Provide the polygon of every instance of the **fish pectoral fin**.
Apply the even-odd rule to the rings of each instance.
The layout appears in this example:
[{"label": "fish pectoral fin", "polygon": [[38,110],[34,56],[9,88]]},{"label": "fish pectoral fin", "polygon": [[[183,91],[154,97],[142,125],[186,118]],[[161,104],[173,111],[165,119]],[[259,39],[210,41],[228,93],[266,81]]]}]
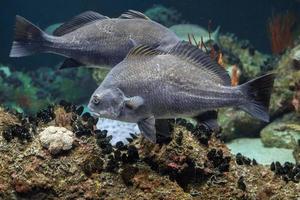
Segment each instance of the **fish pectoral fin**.
[{"label": "fish pectoral fin", "polygon": [[135,110],[144,104],[144,99],[142,97],[138,96],[134,96],[134,97],[127,98],[125,99],[125,103],[126,107],[131,108],[129,109]]},{"label": "fish pectoral fin", "polygon": [[149,140],[153,143],[156,143],[156,133],[155,124],[155,120],[154,116],[150,116],[152,117],[146,118],[138,122],[138,126],[143,136]]},{"label": "fish pectoral fin", "polygon": [[85,65],[79,62],[74,59],[70,58],[66,58],[68,59],[65,59],[61,66],[58,68],[61,69],[71,68],[75,68],[80,67]]},{"label": "fish pectoral fin", "polygon": [[199,116],[194,117],[194,119],[198,122],[196,123],[201,123],[203,124],[209,129],[213,131],[217,131],[217,133],[220,129],[220,127],[217,121],[218,113],[216,110],[210,110],[212,111],[207,111],[198,115]]},{"label": "fish pectoral fin", "polygon": [[71,32],[81,27],[90,23],[98,20],[109,19],[108,17],[100,14],[96,12],[91,11],[87,11],[83,13],[74,17],[69,21],[63,24],[56,29],[53,33],[54,36],[61,36]]}]

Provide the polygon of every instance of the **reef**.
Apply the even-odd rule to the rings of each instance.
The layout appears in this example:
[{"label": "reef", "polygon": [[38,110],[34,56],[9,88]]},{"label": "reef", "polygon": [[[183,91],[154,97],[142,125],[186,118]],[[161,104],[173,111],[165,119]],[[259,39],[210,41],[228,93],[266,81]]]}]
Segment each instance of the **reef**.
[{"label": "reef", "polygon": [[[224,131],[223,138],[227,141],[241,137],[256,137],[263,136],[263,143],[269,147],[273,146],[280,147],[291,148],[295,147],[299,131],[296,126],[299,122],[299,112],[300,92],[299,50],[300,49],[299,40],[295,39],[293,44],[289,48],[285,47],[280,56],[264,54],[255,49],[248,40],[241,40],[232,34],[220,34],[219,39],[218,37],[224,67],[231,72],[230,67],[236,65],[240,71],[239,76],[239,84],[271,71],[275,73],[276,77],[270,103],[270,120],[272,123],[266,127],[267,123],[261,122],[252,118],[244,112],[238,110],[233,108],[225,109],[221,109],[219,113],[219,121]],[[273,140],[269,140],[271,131],[274,135],[276,131],[278,140],[281,144],[285,143],[285,137],[281,137],[278,135],[283,134],[292,135],[291,138],[293,145],[279,145],[278,143]],[[286,117],[292,115],[294,117]],[[279,126],[279,121],[281,125]]]},{"label": "reef", "polygon": [[299,126],[300,117],[298,116],[294,113],[288,113],[290,114],[286,114],[282,117],[272,122],[272,123],[268,125],[262,130],[260,135],[263,142],[265,146],[269,147],[273,147],[284,148],[292,149],[296,148],[297,144],[297,140],[300,139],[300,124]]},{"label": "reef", "polygon": [[[0,110],[0,120],[2,136],[0,136],[0,199],[7,199],[231,199],[294,199],[299,198],[300,188],[298,176],[300,175],[300,166],[287,163],[282,165],[274,164],[275,168],[261,165],[255,161],[240,154],[236,155],[231,154],[228,148],[220,139],[220,133],[213,133],[203,125],[195,126],[184,120],[170,120],[169,124],[173,127],[171,139],[160,139],[158,144],[152,144],[140,136],[133,135],[128,144],[119,142],[114,146],[110,145],[111,136],[108,136],[106,130],[95,130],[96,121],[87,113],[82,114],[83,108],[61,100],[59,105],[50,106],[38,112],[35,116],[29,117],[5,110]],[[74,133],[72,147],[52,155],[50,149],[44,148],[40,139],[42,132],[54,126],[60,127]],[[4,133],[16,126],[23,127],[31,137],[15,137],[8,139]],[[16,136],[26,131],[12,131]],[[288,179],[284,178],[287,173]]]},{"label": "reef", "polygon": [[228,33],[226,34],[221,34],[218,38],[221,50],[223,53],[224,62],[228,65],[232,65],[236,64],[241,71],[241,82],[251,79],[273,69],[271,60],[271,56],[267,54],[264,54],[255,49],[255,47],[247,40],[240,40],[233,34]]},{"label": "reef", "polygon": [[1,104],[7,107],[18,111],[19,112],[24,112],[28,114],[32,114],[37,112],[45,106],[54,102],[58,102],[61,98],[78,104],[86,100],[97,86],[89,70],[84,68],[67,70],[58,70],[57,67],[50,68],[46,67],[42,67],[32,71],[19,71],[6,66],[0,66],[0,88]]}]

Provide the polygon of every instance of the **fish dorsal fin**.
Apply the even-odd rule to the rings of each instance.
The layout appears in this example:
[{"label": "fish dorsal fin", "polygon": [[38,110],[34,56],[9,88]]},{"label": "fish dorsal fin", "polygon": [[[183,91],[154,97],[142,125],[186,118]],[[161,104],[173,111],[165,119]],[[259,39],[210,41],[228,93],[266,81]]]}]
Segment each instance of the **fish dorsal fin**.
[{"label": "fish dorsal fin", "polygon": [[230,77],[225,69],[217,64],[214,60],[211,59],[209,55],[204,52],[200,49],[186,42],[180,42],[177,44],[166,53],[169,54],[174,55],[180,58],[190,62],[202,69],[211,75],[214,80],[223,85],[230,85],[231,83]]},{"label": "fish dorsal fin", "polygon": [[142,13],[134,10],[128,10],[128,11],[122,14],[119,18],[124,19],[142,19],[149,20],[151,19]]},{"label": "fish dorsal fin", "polygon": [[145,56],[145,57],[149,56],[153,56],[157,55],[164,54],[164,53],[158,50],[154,47],[149,46],[145,45],[139,45],[131,49],[127,55],[126,59],[127,58],[128,59],[139,56]]},{"label": "fish dorsal fin", "polygon": [[109,19],[108,18],[107,16],[104,16],[96,12],[91,11],[87,11],[83,13],[74,17],[69,21],[63,24],[54,31],[53,35],[56,36],[61,36],[71,32],[81,27],[97,20]]}]

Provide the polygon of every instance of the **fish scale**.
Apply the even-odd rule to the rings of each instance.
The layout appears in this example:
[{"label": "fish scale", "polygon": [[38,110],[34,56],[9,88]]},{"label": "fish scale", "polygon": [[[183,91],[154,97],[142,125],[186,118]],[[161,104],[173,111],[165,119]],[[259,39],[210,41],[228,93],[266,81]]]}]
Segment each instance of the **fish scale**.
[{"label": "fish scale", "polygon": [[54,31],[53,35],[49,35],[33,24],[20,16],[16,17],[15,37],[9,57],[17,57],[28,56],[37,53],[51,53],[60,55],[67,58],[61,67],[62,68],[85,66],[91,65],[101,67],[104,65],[112,67],[123,60],[130,50],[132,48],[138,45],[143,45],[157,46],[162,50],[167,50],[181,40],[171,31],[167,28],[151,20],[143,14],[136,11],[131,10],[121,15],[119,18],[109,18],[98,13],[90,11],[85,12],[75,17],[69,21],[63,24]]},{"label": "fish scale", "polygon": [[156,140],[155,119],[173,118],[180,117],[195,117],[202,113],[223,107],[238,107],[244,110],[253,116],[264,121],[268,121],[269,117],[267,111],[274,79],[274,74],[267,74],[236,87],[230,85],[230,79],[226,71],[220,66],[215,63],[209,56],[199,49],[185,42],[180,42],[167,52],[161,51],[148,46],[141,45],[131,50],[124,60],[112,69],[101,84],[93,94],[89,103],[89,107],[93,115],[130,122],[137,122],[141,131],[144,136],[153,142]]}]

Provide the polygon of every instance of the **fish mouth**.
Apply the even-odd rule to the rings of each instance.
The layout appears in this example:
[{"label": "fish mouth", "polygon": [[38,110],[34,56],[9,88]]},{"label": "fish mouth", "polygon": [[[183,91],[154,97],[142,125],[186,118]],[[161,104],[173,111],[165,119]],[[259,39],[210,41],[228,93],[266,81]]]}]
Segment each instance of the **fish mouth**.
[{"label": "fish mouth", "polygon": [[112,119],[116,119],[117,117],[117,115],[111,114],[110,115],[107,113],[101,113],[95,112],[91,110],[90,111],[90,112],[92,116],[92,117],[97,118],[103,118]]},{"label": "fish mouth", "polygon": [[89,107],[89,111],[92,117],[96,118],[100,118],[100,113],[97,112],[90,108]]}]

